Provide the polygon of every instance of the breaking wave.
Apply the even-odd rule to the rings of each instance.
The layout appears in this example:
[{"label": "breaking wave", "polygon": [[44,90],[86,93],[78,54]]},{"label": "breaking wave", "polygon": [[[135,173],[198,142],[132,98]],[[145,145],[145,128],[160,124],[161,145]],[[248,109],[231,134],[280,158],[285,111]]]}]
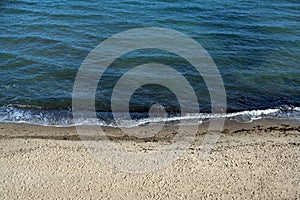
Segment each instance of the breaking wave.
[{"label": "breaking wave", "polygon": [[200,113],[196,114],[194,113],[182,116],[175,114],[166,118],[159,118],[161,117],[151,118],[147,117],[149,113],[131,113],[133,117],[130,121],[122,118],[114,119],[110,112],[101,112],[97,113],[97,119],[83,117],[79,119],[73,119],[71,109],[59,110],[43,110],[37,107],[21,106],[0,106],[0,122],[5,123],[23,123],[47,126],[68,127],[78,125],[97,125],[115,127],[117,126],[116,121],[117,119],[119,126],[126,127],[131,127],[143,125],[150,123],[171,122],[175,122],[181,120],[181,122],[189,124],[189,120],[194,121],[196,120],[199,124],[205,121],[214,119],[225,118],[229,120],[233,120],[246,123],[251,122],[254,120],[263,119],[300,119],[300,107],[283,107],[261,110],[242,111],[223,114]]}]

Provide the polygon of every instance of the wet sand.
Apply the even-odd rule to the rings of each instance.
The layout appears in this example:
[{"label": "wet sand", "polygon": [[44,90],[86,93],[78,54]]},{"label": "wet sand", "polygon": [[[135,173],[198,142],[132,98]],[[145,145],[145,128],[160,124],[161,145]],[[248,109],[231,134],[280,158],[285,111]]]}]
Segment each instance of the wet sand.
[{"label": "wet sand", "polygon": [[[204,158],[199,158],[198,154],[201,144],[206,134],[207,124],[201,125],[193,143],[178,160],[159,170],[148,173],[138,174],[122,172],[96,159],[89,152],[83,144],[74,127],[66,128],[50,127],[20,124],[0,124],[0,195],[2,199],[31,199],[35,198],[56,199],[101,199],[196,199],[203,198],[214,199],[218,198],[223,199],[235,198],[242,199],[300,199],[300,121],[259,120],[252,123],[227,122],[218,142],[208,156]],[[126,136],[117,128],[104,128],[109,140],[127,151],[149,153],[155,151],[172,142],[172,134],[176,133],[176,125],[164,129],[158,135],[145,139]],[[93,137],[87,137],[86,140],[93,140]]]}]

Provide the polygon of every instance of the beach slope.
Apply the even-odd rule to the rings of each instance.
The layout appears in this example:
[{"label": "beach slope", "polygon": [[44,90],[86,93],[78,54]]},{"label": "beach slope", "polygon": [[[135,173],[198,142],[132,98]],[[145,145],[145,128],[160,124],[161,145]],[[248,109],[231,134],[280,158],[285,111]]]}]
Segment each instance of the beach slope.
[{"label": "beach slope", "polygon": [[[245,124],[227,123],[219,141],[208,157],[201,159],[196,155],[205,134],[200,128],[194,143],[181,158],[165,168],[146,174],[131,174],[111,169],[109,165],[100,162],[89,153],[78,136],[74,127],[66,128],[49,127],[19,124],[0,124],[0,196],[4,199],[30,199],[45,198],[79,199],[83,198],[92,199],[177,199],[221,198],[227,199],[232,197],[250,199],[295,199],[300,198],[300,127],[295,124],[275,125],[279,122],[271,123],[262,122]],[[137,151],[151,152],[168,142],[168,137],[144,141],[117,135],[119,130],[112,128],[105,128],[106,133],[111,136],[111,141],[128,149],[133,149]],[[172,131],[172,126],[163,131],[167,134]]]}]

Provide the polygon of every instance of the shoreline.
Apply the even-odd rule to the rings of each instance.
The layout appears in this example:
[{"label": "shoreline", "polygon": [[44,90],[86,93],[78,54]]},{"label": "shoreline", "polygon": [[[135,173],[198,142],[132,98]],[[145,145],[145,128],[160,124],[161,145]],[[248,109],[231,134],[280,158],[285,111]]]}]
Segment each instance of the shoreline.
[{"label": "shoreline", "polygon": [[[39,125],[43,126],[66,127],[71,127],[82,123],[87,124],[97,124],[100,126],[116,127],[112,113],[108,112],[97,112],[97,120],[91,118],[73,119],[71,108],[65,109],[57,109],[51,110],[39,108],[24,107],[15,105],[10,105],[8,106],[0,106],[0,123],[10,123]],[[287,107],[283,106],[278,107],[254,110],[244,110],[222,113],[211,113],[202,112],[197,114],[193,113],[183,116],[177,116],[176,112],[165,120],[166,122],[171,123],[181,120],[186,121],[197,119],[200,123],[205,122],[210,120],[223,119],[230,121],[231,120],[244,123],[250,123],[261,119],[270,120],[277,120],[290,121],[290,119],[296,120],[300,120],[300,107],[294,106]],[[150,123],[162,122],[161,118],[148,118],[148,111],[146,112],[135,112],[131,113],[133,120],[129,122],[126,119],[123,127],[132,127],[144,125]],[[116,120],[122,121],[122,117]]]},{"label": "shoreline", "polygon": [[[233,198],[253,199],[266,198],[285,199],[300,198],[300,126],[299,121],[291,120],[258,120],[251,123],[240,123],[232,121],[226,121],[224,129],[218,142],[208,156],[201,159],[197,157],[202,142],[206,132],[207,123],[199,125],[199,130],[192,145],[188,148],[183,156],[164,168],[147,174],[133,174],[122,172],[112,168],[106,163],[101,162],[91,155],[83,144],[74,127],[67,128],[22,124],[0,123],[0,168],[1,172],[0,179],[0,195],[8,199],[39,198],[84,198],[97,199],[101,198],[124,199],[134,198],[145,199],[161,198],[166,199],[220,198],[224,199]],[[108,127],[103,128],[109,139],[126,150],[146,153],[150,153],[170,143],[172,135],[176,129],[176,125],[171,125],[163,129],[160,134],[152,138],[142,139],[125,136],[119,129]]]},{"label": "shoreline", "polygon": [[[23,123],[0,122],[0,139],[18,138],[29,139],[41,139],[64,140],[81,140],[81,139],[76,131],[76,126],[81,127],[81,125],[74,125],[65,127],[45,125],[39,125],[35,124]],[[245,132],[258,131],[270,132],[273,130],[279,130],[283,132],[290,131],[296,131],[300,132],[300,120],[292,119],[261,119],[255,120],[251,122],[240,122],[233,120],[225,119],[222,134],[231,133]],[[105,132],[107,136],[119,136],[115,138],[110,138],[116,140],[128,137],[126,134],[124,134],[120,128],[116,127],[96,125],[87,125],[87,127],[91,127],[91,129],[101,129]],[[206,134],[210,120],[205,122],[197,125],[193,124],[192,125],[188,125],[183,124],[183,126],[188,128],[198,126],[198,130],[196,135],[201,135]],[[174,129],[175,130],[180,125],[176,122],[172,122],[166,124],[164,128],[161,132],[167,132]],[[138,125],[140,126],[128,127],[130,128],[121,127],[125,129],[134,131],[140,129],[147,129],[147,125]],[[133,140],[136,138],[132,137],[128,138]],[[158,138],[156,139],[161,139],[157,133]]]}]

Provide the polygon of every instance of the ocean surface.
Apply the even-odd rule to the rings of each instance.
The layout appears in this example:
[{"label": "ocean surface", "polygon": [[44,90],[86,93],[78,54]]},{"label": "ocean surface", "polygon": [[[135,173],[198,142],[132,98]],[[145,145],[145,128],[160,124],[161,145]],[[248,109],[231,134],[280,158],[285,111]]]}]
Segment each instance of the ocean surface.
[{"label": "ocean surface", "polygon": [[110,103],[112,91],[119,78],[127,71],[138,65],[154,62],[165,64],[179,71],[189,81],[197,95],[200,113],[192,113],[186,116],[180,116],[178,101],[172,92],[166,88],[156,85],[146,85],[138,89],[131,97],[130,110],[133,119],[128,126],[146,123],[160,119],[149,119],[148,109],[155,103],[163,104],[169,115],[169,120],[175,120],[181,117],[199,118],[199,122],[206,119],[223,117],[246,122],[261,118],[287,118],[300,119],[300,1],[279,0],[229,1],[225,0],[213,1],[192,1],[100,0],[85,1],[81,0],[64,1],[58,0],[45,1],[31,0],[2,0],[0,6],[0,122],[22,122],[47,125],[66,126],[81,123],[91,123],[86,118],[75,122],[72,118],[72,91],[77,71],[90,51],[107,38],[126,30],[143,27],[160,27],[176,30],[194,39],[206,49],[218,67],[223,79],[227,97],[227,115],[211,115],[210,97],[206,85],[201,76],[181,57],[164,51],[149,49],[134,51],[118,58],[108,69],[99,83],[96,95],[96,108],[99,119],[97,123],[104,125],[114,125]]}]

